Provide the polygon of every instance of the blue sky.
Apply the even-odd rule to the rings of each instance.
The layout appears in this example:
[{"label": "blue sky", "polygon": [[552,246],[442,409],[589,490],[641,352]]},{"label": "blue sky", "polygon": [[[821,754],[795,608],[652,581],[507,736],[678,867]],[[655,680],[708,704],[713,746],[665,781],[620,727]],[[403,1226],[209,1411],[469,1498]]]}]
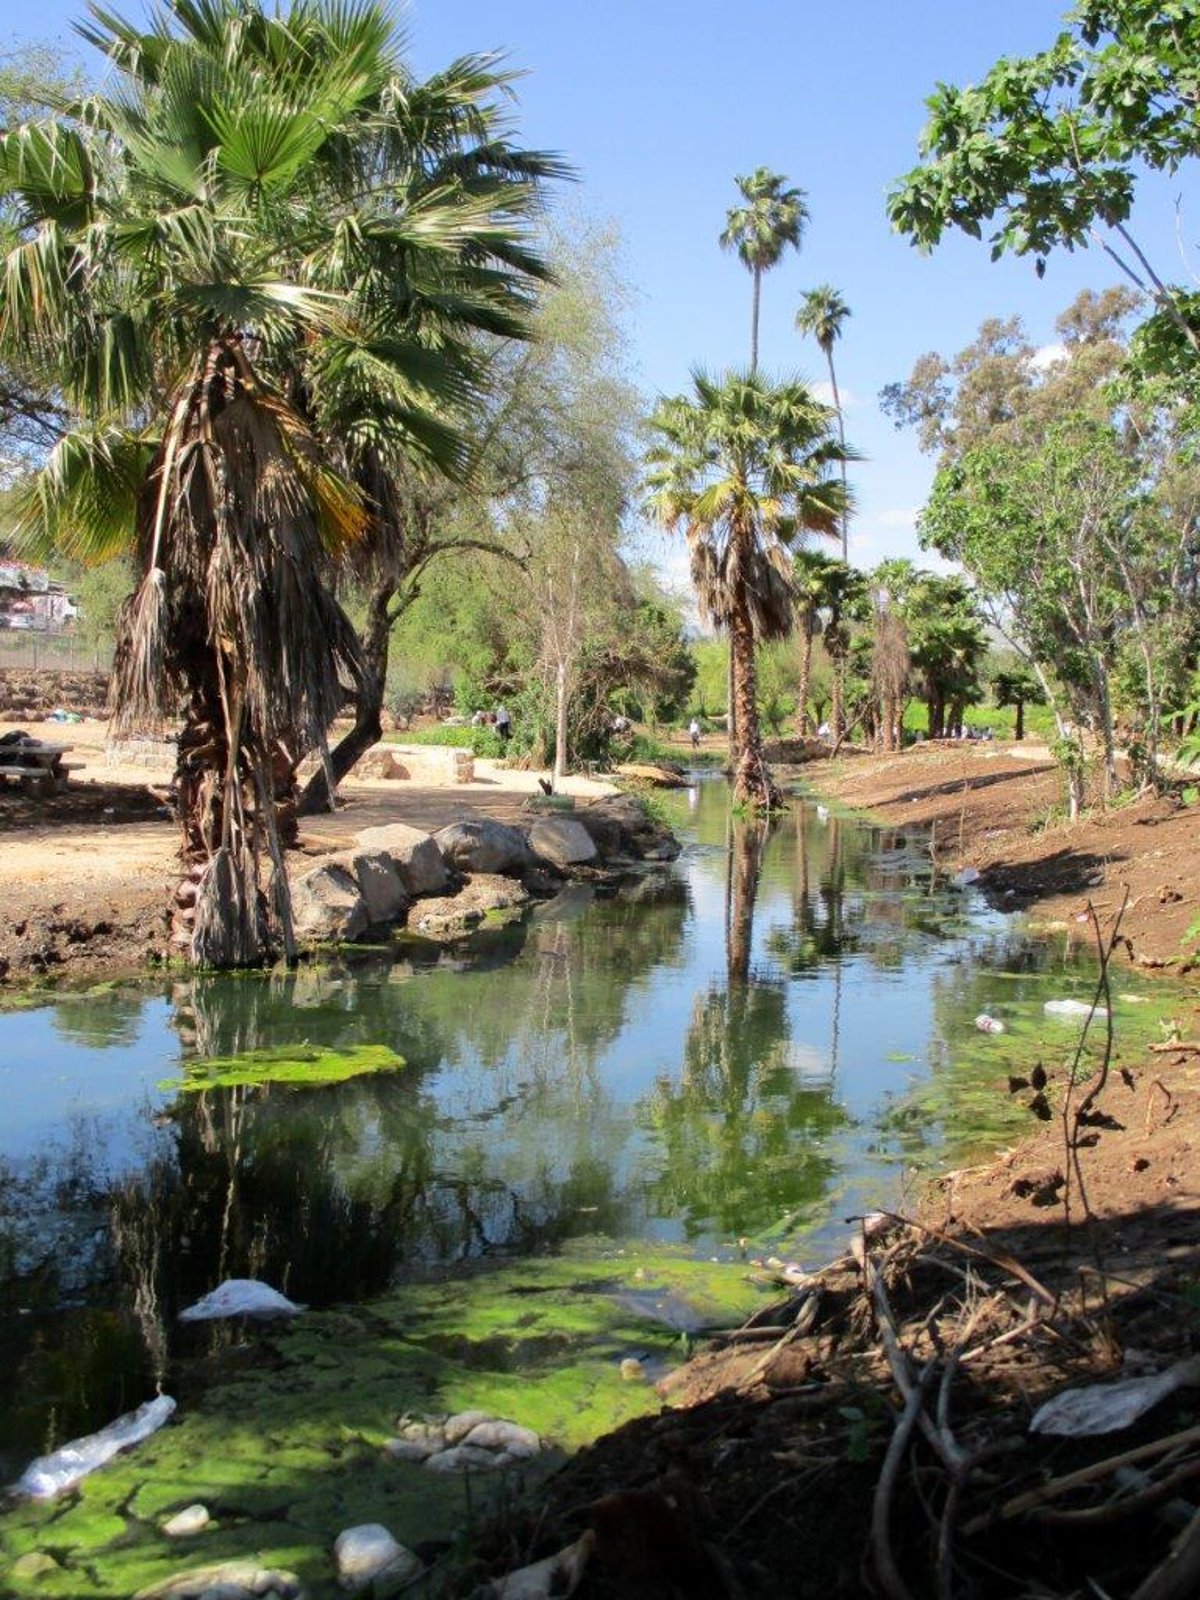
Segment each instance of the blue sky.
[{"label": "blue sky", "polygon": [[[977,80],[1000,55],[1027,53],[1050,43],[1067,5],[1054,0],[842,0],[840,5],[805,0],[608,0],[604,5],[575,0],[416,0],[398,11],[418,72],[431,72],[459,53],[499,48],[524,71],[516,114],[523,142],[564,153],[580,173],[569,207],[618,226],[632,297],[628,328],[636,380],[648,396],[683,389],[694,364],[714,369],[748,360],[749,277],[734,257],[720,251],[716,240],[735,197],[734,175],[766,164],[808,192],[811,219],[800,255],[789,255],[764,284],[760,361],[765,369],[825,379],[824,360],[792,327],[802,291],[824,281],[837,286],[854,311],[837,354],[850,440],[868,457],[854,472],[860,506],[851,553],[861,564],[916,551],[911,522],[927,491],[931,466],[877,409],[877,392],[930,348],[950,353],[967,344],[984,316],[1021,314],[1035,343],[1051,342],[1055,317],[1082,287],[1115,282],[1115,270],[1098,251],[1054,255],[1041,282],[1028,261],[989,262],[987,247],[956,236],[927,258],[890,233],[883,206],[888,184],[914,163],[926,96],[937,80]],[[1174,201],[1182,194],[1182,235],[1189,244],[1200,231],[1200,211],[1179,179],[1146,185],[1135,216],[1136,231],[1165,277],[1182,279]],[[70,21],[83,10],[71,0],[43,0],[37,7],[0,0],[0,39],[60,40],[71,49]],[[112,0],[118,10],[137,16],[141,7]]]}]

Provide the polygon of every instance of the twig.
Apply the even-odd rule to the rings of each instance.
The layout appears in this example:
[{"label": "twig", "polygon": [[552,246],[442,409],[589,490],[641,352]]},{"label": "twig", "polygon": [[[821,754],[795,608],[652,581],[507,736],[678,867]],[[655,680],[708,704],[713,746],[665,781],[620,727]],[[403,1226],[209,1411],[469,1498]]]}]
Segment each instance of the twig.
[{"label": "twig", "polygon": [[874,1495],[871,1523],[871,1539],[874,1567],[884,1592],[893,1600],[912,1600],[911,1594],[897,1568],[890,1538],[891,1507],[900,1466],[914,1431],[923,1415],[924,1398],[936,1372],[936,1363],[930,1362],[924,1369],[906,1397],[904,1409],[889,1442]]},{"label": "twig", "polygon": [[970,1535],[998,1521],[1009,1521],[1073,1489],[1093,1482],[1115,1472],[1118,1468],[1151,1459],[1188,1444],[1200,1442],[1200,1424],[1162,1439],[1150,1442],[1084,1467],[1014,1497],[993,1511],[982,1514],[970,1522],[964,1531]]},{"label": "twig", "polygon": [[1172,1042],[1152,1043],[1148,1046],[1149,1052],[1166,1054],[1173,1053],[1200,1053],[1200,1042],[1192,1041],[1174,1041]]},{"label": "twig", "polygon": [[1100,1506],[1087,1507],[1073,1510],[1048,1507],[1033,1511],[1030,1519],[1048,1525],[1103,1525],[1150,1509],[1171,1498],[1181,1485],[1200,1475],[1200,1458],[1193,1458],[1159,1481],[1151,1484],[1135,1493]]},{"label": "twig", "polygon": [[1058,1297],[1042,1284],[1025,1268],[1006,1252],[990,1252],[969,1244],[959,1238],[933,1226],[912,1218],[902,1216],[896,1213],[884,1212],[885,1215],[894,1217],[896,1221],[915,1228],[949,1247],[986,1262],[1015,1277],[1024,1284],[1047,1305],[1054,1309],[1058,1307]]}]

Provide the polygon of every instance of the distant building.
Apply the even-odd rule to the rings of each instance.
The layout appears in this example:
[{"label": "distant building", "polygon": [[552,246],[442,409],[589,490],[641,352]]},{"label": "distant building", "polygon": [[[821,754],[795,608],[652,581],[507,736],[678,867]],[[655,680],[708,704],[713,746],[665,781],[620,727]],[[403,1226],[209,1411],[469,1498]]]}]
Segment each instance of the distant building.
[{"label": "distant building", "polygon": [[62,584],[51,579],[47,570],[7,559],[0,559],[0,629],[9,629],[55,633],[66,631],[78,616],[78,609]]}]

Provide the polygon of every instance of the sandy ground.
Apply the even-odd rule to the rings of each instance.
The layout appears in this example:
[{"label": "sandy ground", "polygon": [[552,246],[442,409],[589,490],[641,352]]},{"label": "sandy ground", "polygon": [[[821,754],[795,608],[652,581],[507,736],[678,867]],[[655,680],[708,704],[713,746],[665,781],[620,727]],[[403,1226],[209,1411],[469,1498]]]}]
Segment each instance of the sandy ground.
[{"label": "sandy ground", "polygon": [[[71,746],[67,759],[76,764],[67,793],[47,799],[22,795],[15,787],[0,786],[0,980],[42,975],[67,969],[79,973],[136,966],[156,957],[165,943],[164,912],[176,868],[177,830],[163,802],[170,772],[166,746],[161,770],[110,764],[105,755],[107,728],[101,722],[38,728],[44,738]],[[478,760],[474,783],[439,787],[382,779],[345,783],[336,812],[304,820],[301,838],[305,854],[316,857],[347,847],[364,828],[400,821],[430,832],[474,814],[512,822],[548,773],[510,769],[495,761]],[[588,799],[613,792],[612,784],[577,775],[559,782],[559,791]]]}]

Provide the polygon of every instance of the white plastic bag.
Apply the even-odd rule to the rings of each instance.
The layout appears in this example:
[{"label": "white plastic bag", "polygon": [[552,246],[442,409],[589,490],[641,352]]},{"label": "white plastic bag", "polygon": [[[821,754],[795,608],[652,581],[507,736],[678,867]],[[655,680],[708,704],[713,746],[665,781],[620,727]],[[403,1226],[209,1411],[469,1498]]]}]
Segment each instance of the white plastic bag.
[{"label": "white plastic bag", "polygon": [[176,1400],[167,1396],[158,1396],[92,1434],[75,1440],[46,1456],[35,1459],[12,1488],[14,1493],[36,1499],[48,1499],[68,1490],[120,1452],[144,1440],[166,1423],[176,1408]]},{"label": "white plastic bag", "polygon": [[236,1316],[244,1316],[264,1318],[296,1315],[306,1308],[292,1302],[270,1286],[257,1280],[245,1279],[232,1279],[226,1281],[192,1305],[179,1312],[179,1320],[185,1322],[212,1320]]},{"label": "white plastic bag", "polygon": [[1102,1434],[1126,1429],[1176,1389],[1200,1383],[1200,1357],[1191,1357],[1175,1364],[1161,1373],[1104,1384],[1096,1384],[1064,1391],[1041,1406],[1030,1423],[1030,1432],[1072,1437]]},{"label": "white plastic bag", "polygon": [[1044,1011],[1047,1015],[1071,1018],[1090,1016],[1094,1011],[1097,1018],[1104,1018],[1108,1015],[1107,1008],[1071,998],[1057,1000],[1051,1000],[1044,1003]]}]

